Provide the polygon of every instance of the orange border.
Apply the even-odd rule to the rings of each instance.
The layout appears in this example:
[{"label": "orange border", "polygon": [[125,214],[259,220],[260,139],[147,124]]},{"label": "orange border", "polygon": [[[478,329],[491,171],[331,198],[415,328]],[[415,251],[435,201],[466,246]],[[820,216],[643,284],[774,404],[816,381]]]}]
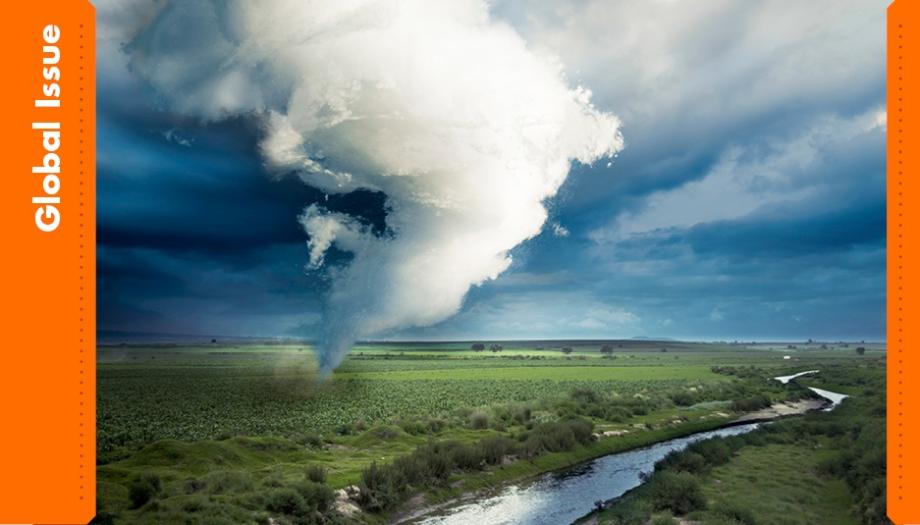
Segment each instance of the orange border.
[{"label": "orange border", "polygon": [[[0,436],[0,523],[87,523],[95,514],[95,20],[94,7],[86,0],[60,0],[37,4],[13,3],[4,6],[0,32],[0,47],[3,51],[2,103],[3,107],[3,187],[0,191],[0,219],[5,242],[0,264],[4,305],[2,314],[3,342],[0,369],[0,417],[4,424]],[[55,80],[44,77],[43,46],[47,45],[44,30],[50,23],[58,27],[60,107],[36,107],[35,100],[44,97],[42,84]],[[43,131],[33,129],[33,122],[60,122],[60,183],[58,188],[43,174],[34,174],[31,168],[44,164]],[[36,225],[36,212],[43,204],[32,199],[49,196],[42,185],[51,184],[61,220],[56,230],[44,233]]]},{"label": "orange border", "polygon": [[[87,523],[95,513],[95,13],[88,0],[45,2],[40,13],[21,4],[5,8],[0,39],[6,65],[3,83],[5,186],[0,193],[0,213],[8,251],[0,260],[0,276],[5,303],[2,319],[4,346],[0,383],[0,416],[6,422],[0,437],[0,522]],[[909,234],[920,225],[920,221],[907,202],[920,194],[915,177],[908,176],[908,170],[916,164],[915,136],[908,128],[919,112],[909,95],[917,92],[916,46],[912,31],[919,3],[899,0],[888,9],[888,304],[888,513],[897,524],[920,521],[920,448],[920,421],[916,408],[920,400],[920,389],[909,371],[920,370],[920,352],[907,346],[918,322],[913,321],[917,284],[907,265],[916,249]],[[41,29],[49,23],[61,27],[62,146],[61,227],[49,234],[35,228],[32,198],[41,184],[29,170],[43,152],[38,133],[31,129],[31,122],[44,120],[33,102],[41,87]]]},{"label": "orange border", "polygon": [[888,139],[887,149],[888,211],[887,221],[888,235],[888,409],[887,413],[888,459],[887,483],[888,515],[897,524],[920,523],[920,450],[916,445],[920,439],[920,419],[917,407],[920,402],[920,387],[910,372],[920,370],[920,349],[910,347],[915,338],[911,334],[919,333],[917,316],[918,288],[916,277],[909,266],[919,248],[910,235],[920,226],[920,218],[911,205],[920,199],[916,173],[908,174],[917,164],[917,134],[908,127],[918,120],[917,104],[912,96],[918,90],[916,29],[913,25],[918,19],[918,1],[899,0],[888,7],[887,61]]}]

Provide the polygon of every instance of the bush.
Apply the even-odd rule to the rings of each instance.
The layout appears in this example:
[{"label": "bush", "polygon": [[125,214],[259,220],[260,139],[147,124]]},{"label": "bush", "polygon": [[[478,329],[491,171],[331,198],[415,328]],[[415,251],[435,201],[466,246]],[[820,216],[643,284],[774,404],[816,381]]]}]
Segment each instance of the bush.
[{"label": "bush", "polygon": [[620,406],[612,406],[606,408],[603,418],[608,421],[620,423],[627,421],[632,416],[632,412],[627,408]]},{"label": "bush", "polygon": [[327,471],[326,468],[320,465],[312,464],[307,467],[305,473],[306,479],[315,483],[325,483],[327,475]]},{"label": "bush", "polygon": [[303,497],[296,490],[289,488],[276,488],[267,493],[266,498],[266,509],[270,511],[290,515],[300,515],[305,514],[311,510],[306,503]]},{"label": "bush", "polygon": [[182,511],[189,513],[194,513],[199,512],[203,510],[207,507],[207,501],[204,496],[199,495],[188,499],[181,505]]},{"label": "bush", "polygon": [[594,427],[592,422],[588,420],[580,418],[575,418],[566,422],[566,425],[571,429],[576,441],[579,443],[584,444],[591,442],[593,439],[593,433]]},{"label": "bush", "polygon": [[129,486],[129,497],[133,508],[138,508],[142,506],[152,499],[161,489],[161,482],[158,475],[150,473],[144,473]]},{"label": "bush", "polygon": [[706,500],[698,481],[693,475],[683,472],[678,473],[662,472],[654,476],[650,485],[650,490],[653,505],[656,510],[669,510],[678,515],[683,515],[696,510],[703,510],[706,506]]},{"label": "bush", "polygon": [[328,486],[322,483],[310,481],[306,481],[296,486],[296,489],[307,505],[312,508],[321,511],[325,511],[331,509],[335,500],[335,492]]},{"label": "bush", "polygon": [[482,459],[488,464],[493,465],[501,464],[503,457],[516,451],[516,443],[508,438],[497,436],[484,438],[479,444]]},{"label": "bush", "polygon": [[530,406],[524,405],[515,405],[511,410],[512,419],[516,422],[523,425],[530,421],[532,417],[532,410]]},{"label": "bush", "polygon": [[296,442],[306,447],[313,448],[321,448],[323,445],[323,441],[321,436],[314,433],[308,432],[302,434],[296,438]]},{"label": "bush", "polygon": [[429,428],[427,424],[420,421],[414,420],[403,420],[398,423],[401,428],[407,433],[413,435],[418,435],[423,434],[428,432]]},{"label": "bush", "polygon": [[450,454],[451,460],[457,469],[466,470],[476,470],[480,469],[484,459],[477,449],[471,446],[462,444],[451,449]]},{"label": "bush", "polygon": [[763,394],[759,394],[752,397],[734,400],[732,404],[732,409],[736,411],[746,412],[759,410],[771,406],[772,402],[769,396]]},{"label": "bush", "polygon": [[427,422],[428,431],[431,433],[435,433],[439,432],[445,428],[447,424],[443,419],[435,418],[429,418]]},{"label": "bush", "polygon": [[694,474],[703,473],[709,471],[709,466],[705,458],[699,453],[687,451],[673,451],[664,458],[655,464],[655,470],[669,470],[677,472],[686,472]]},{"label": "bush", "polygon": [[700,455],[704,458],[706,463],[711,466],[718,466],[729,462],[733,456],[733,451],[725,439],[719,438],[715,438],[709,440],[697,442],[690,445],[688,449],[691,453],[695,453]]},{"label": "bush", "polygon": [[684,407],[693,405],[696,401],[695,396],[687,391],[683,390],[671,394],[670,397],[673,403],[678,406],[684,406]]},{"label": "bush", "polygon": [[669,515],[659,515],[661,516],[654,517],[649,525],[679,525],[678,521],[673,517]]},{"label": "bush", "polygon": [[237,471],[216,471],[208,476],[207,480],[207,484],[210,493],[214,494],[231,493],[237,493],[249,491],[253,489],[253,483],[248,473]]},{"label": "bush", "polygon": [[748,509],[735,503],[721,502],[711,510],[714,514],[744,525],[756,525],[756,521],[752,512]]},{"label": "bush", "polygon": [[470,415],[470,424],[471,428],[476,429],[485,429],[489,427],[489,415],[481,411],[477,411]]},{"label": "bush", "polygon": [[572,450],[579,443],[589,443],[593,438],[593,424],[589,421],[577,417],[563,422],[544,423],[534,428],[526,437],[524,451],[528,456],[534,456],[546,452],[556,452]]},{"label": "bush", "polygon": [[189,478],[184,481],[183,485],[183,489],[184,493],[188,494],[192,494],[201,491],[207,487],[207,483],[205,481],[194,478]]}]

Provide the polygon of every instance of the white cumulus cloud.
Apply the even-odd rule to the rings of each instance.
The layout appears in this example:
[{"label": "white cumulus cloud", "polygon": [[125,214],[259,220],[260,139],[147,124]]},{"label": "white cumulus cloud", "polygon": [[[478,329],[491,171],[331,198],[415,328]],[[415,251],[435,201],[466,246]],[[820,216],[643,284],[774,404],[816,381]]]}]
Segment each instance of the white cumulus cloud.
[{"label": "white cumulus cloud", "polygon": [[345,0],[338,2],[277,0],[168,3],[143,23],[126,48],[131,69],[159,92],[169,109],[210,121],[251,114],[265,122],[261,148],[267,165],[279,174],[296,173],[305,183],[333,194],[368,188],[387,195],[387,235],[377,236],[351,217],[311,205],[299,218],[309,236],[309,264],[321,265],[326,251],[333,245],[354,255],[347,267],[333,270],[320,345],[320,363],[325,372],[337,366],[355,339],[406,327],[431,325],[457,313],[469,288],[496,277],[510,266],[509,250],[540,232],[548,216],[543,202],[554,195],[565,179],[572,161],[587,163],[615,153],[623,147],[618,119],[591,106],[591,92],[566,82],[555,59],[535,53],[510,26],[492,20],[486,4],[478,0],[424,1]]}]

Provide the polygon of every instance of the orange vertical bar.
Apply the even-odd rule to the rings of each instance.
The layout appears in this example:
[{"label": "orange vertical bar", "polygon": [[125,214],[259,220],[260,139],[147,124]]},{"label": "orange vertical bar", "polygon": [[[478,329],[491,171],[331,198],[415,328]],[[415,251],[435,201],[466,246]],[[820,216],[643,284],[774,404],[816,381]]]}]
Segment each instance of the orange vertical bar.
[{"label": "orange vertical bar", "polygon": [[0,85],[3,93],[3,188],[0,192],[0,217],[4,239],[0,267],[4,307],[0,316],[3,336],[0,376],[0,523],[88,523],[95,511],[95,12],[88,0],[5,4],[0,33],[4,72]]},{"label": "orange vertical bar", "polygon": [[888,234],[888,404],[887,423],[888,449],[887,492],[889,517],[897,524],[920,523],[920,436],[920,388],[912,372],[920,371],[920,349],[915,347],[920,330],[917,270],[911,266],[919,248],[915,237],[920,220],[916,207],[920,197],[916,171],[920,112],[915,98],[920,88],[917,71],[918,5],[916,1],[898,0],[890,5],[888,11],[887,62],[888,136],[887,150],[888,210],[887,222]]}]

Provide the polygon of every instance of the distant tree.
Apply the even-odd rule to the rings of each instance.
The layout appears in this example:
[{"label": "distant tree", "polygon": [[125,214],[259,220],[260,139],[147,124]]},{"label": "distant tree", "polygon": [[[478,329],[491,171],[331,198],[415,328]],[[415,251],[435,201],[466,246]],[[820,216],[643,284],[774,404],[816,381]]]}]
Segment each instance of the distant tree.
[{"label": "distant tree", "polygon": [[562,347],[561,350],[564,354],[568,355],[572,353],[573,352],[573,348],[571,347]]},{"label": "distant tree", "polygon": [[212,338],[211,341],[212,344],[216,344],[217,342],[216,338]]},{"label": "distant tree", "polygon": [[857,347],[856,350],[857,354],[861,356],[865,354],[866,350],[866,348],[861,346],[859,347]]},{"label": "distant tree", "polygon": [[667,352],[669,350],[666,348],[661,348],[660,352],[661,351],[663,353]]},{"label": "distant tree", "polygon": [[485,345],[482,343],[476,343],[471,346],[471,349],[478,352],[481,351],[485,350]]},{"label": "distant tree", "polygon": [[820,348],[824,350],[828,349],[827,344],[821,344]]},{"label": "distant tree", "polygon": [[613,347],[610,345],[604,345],[600,348],[600,352],[603,354],[609,355],[613,353]]},{"label": "distant tree", "polygon": [[493,353],[502,351],[503,349],[502,345],[496,344],[492,344],[490,347],[490,349]]}]

